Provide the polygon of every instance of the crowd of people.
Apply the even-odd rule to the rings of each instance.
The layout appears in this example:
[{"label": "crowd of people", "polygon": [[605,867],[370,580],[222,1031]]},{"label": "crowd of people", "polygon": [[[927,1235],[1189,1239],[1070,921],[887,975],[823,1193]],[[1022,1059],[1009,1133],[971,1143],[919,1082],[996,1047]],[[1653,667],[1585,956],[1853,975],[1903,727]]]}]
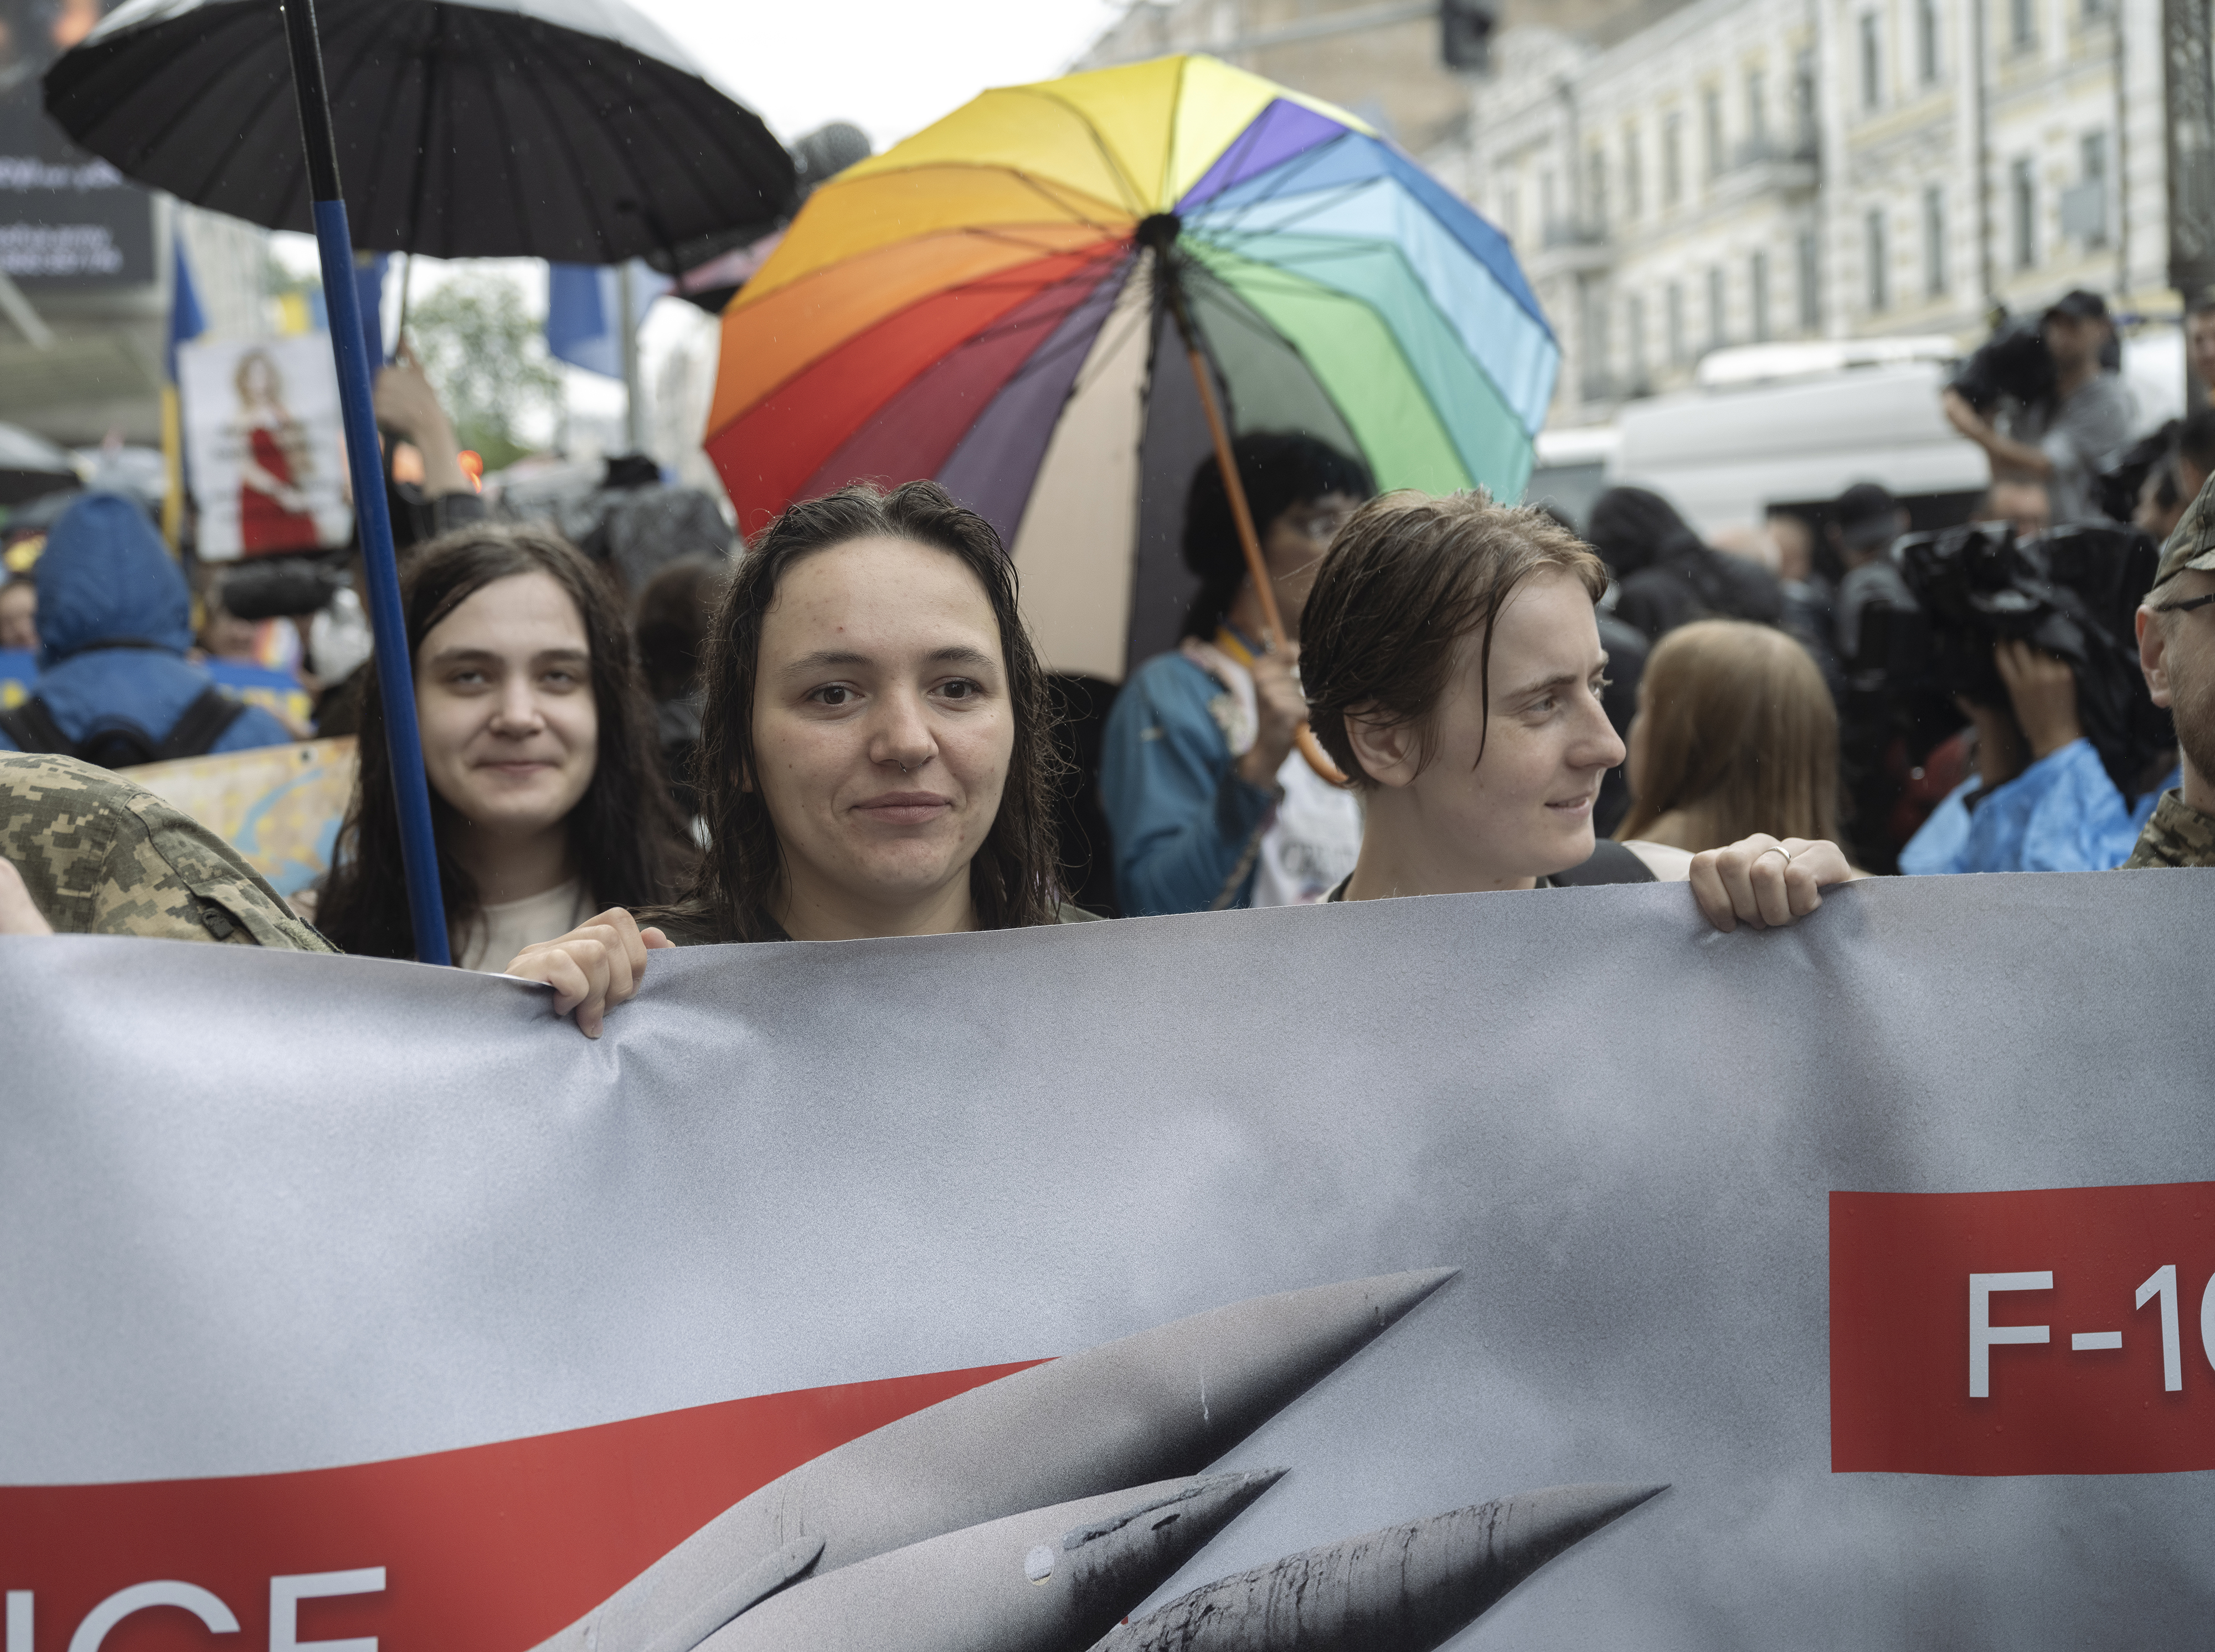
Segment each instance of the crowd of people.
[{"label": "crowd of people", "polygon": [[[1303,434],[1250,433],[1234,445],[1236,490],[1210,458],[1191,481],[1182,544],[1191,593],[1180,646],[1138,666],[1107,714],[1094,785],[1112,842],[1114,910],[1075,906],[1057,802],[1070,793],[1057,686],[1024,626],[1012,563],[991,525],[932,483],[856,484],[792,506],[737,555],[692,543],[611,555],[610,531],[488,519],[457,487],[416,502],[401,588],[451,955],[459,966],[542,980],[588,1035],[637,988],[653,949],[672,945],[922,935],[1164,913],[1635,881],[1678,881],[1716,929],[1795,922],[1834,883],[1869,872],[2215,864],[2215,424],[2202,414],[2162,434],[2131,477],[2141,573],[2104,575],[2109,608],[2057,596],[2083,645],[2135,656],[2136,722],[2083,701],[2086,666],[2021,632],[1971,637],[1979,676],[1944,679],[1924,669],[1942,611],[1927,568],[1948,565],[1881,485],[1853,487],[1817,520],[1774,519],[1766,550],[1709,544],[1656,493],[1618,487],[1598,499],[1582,532],[1548,507],[1377,491],[1362,461]],[[414,957],[382,695],[354,648],[317,715],[360,735],[358,777],[327,875],[288,906],[223,843],[104,768],[292,739],[293,732],[225,693],[191,657],[190,586],[135,503],[93,494],[56,521],[35,568],[38,696],[1,718],[0,932],[99,929]],[[1948,414],[1993,455],[1979,546],[2038,547],[2100,519],[2122,441],[2098,299],[2073,293],[2045,318],[2058,377],[2053,406],[1987,415],[1948,393]],[[379,400],[442,477],[443,414],[409,368]],[[2174,729],[2139,787],[2116,773],[2115,736],[2167,712]],[[1252,511],[1269,590],[1255,589],[1233,513],[1240,494]]]}]

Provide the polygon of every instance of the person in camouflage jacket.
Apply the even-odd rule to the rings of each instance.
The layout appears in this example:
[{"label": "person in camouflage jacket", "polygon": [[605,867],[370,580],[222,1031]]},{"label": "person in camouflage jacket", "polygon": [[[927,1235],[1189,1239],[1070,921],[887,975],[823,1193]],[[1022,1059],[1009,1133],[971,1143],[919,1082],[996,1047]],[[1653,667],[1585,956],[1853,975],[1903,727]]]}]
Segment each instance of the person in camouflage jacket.
[{"label": "person in camouflage jacket", "polygon": [[194,819],[114,773],[66,757],[0,755],[0,933],[59,931],[260,945],[283,949],[328,953],[337,950],[292,912],[279,895],[232,848]]},{"label": "person in camouflage jacket", "polygon": [[2125,867],[2215,867],[2215,479],[2210,479],[2166,542],[2152,586],[2136,616],[2142,666],[2154,702],[2172,709],[2180,750],[2182,785],[2163,795]]}]

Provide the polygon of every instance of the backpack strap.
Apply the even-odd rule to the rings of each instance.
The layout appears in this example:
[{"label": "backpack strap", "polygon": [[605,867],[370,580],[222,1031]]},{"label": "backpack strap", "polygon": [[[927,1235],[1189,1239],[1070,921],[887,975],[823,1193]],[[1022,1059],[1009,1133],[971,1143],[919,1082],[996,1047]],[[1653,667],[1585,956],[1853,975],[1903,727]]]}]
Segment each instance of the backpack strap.
[{"label": "backpack strap", "polygon": [[42,698],[34,696],[20,706],[0,714],[0,730],[4,730],[20,751],[27,754],[75,756],[76,746],[58,726]]},{"label": "backpack strap", "polygon": [[1584,863],[1564,872],[1553,873],[1548,881],[1554,887],[1578,887],[1657,881],[1654,873],[1636,853],[1621,843],[1604,838],[1597,839],[1593,854]]},{"label": "backpack strap", "polygon": [[186,709],[153,752],[156,762],[203,756],[246,710],[244,703],[230,697],[216,685],[210,685]]}]

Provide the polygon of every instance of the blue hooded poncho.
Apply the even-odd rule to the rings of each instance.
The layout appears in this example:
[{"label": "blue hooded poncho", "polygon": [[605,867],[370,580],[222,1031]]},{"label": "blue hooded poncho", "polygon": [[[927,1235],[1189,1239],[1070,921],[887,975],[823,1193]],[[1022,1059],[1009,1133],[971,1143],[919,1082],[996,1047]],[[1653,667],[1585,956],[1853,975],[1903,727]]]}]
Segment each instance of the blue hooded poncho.
[{"label": "blue hooded poncho", "polygon": [[[35,691],[64,735],[79,743],[100,728],[134,726],[150,746],[158,746],[188,706],[212,683],[207,672],[181,657],[192,643],[189,587],[141,507],[119,494],[92,493],[75,501],[54,522],[35,568],[41,670]],[[217,738],[209,751],[220,752],[291,742],[291,734],[270,713],[249,706]],[[17,749],[4,731],[0,731],[0,750]]]}]

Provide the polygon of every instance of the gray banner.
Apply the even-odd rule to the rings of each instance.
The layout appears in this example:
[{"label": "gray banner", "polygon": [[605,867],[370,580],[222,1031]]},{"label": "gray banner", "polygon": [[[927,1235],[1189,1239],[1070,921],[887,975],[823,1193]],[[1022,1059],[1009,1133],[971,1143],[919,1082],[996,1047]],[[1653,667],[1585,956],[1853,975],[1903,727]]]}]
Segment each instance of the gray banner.
[{"label": "gray banner", "polygon": [[[1068,1354],[1262,1293],[1440,1266],[1461,1273],[1210,1467],[1290,1471],[1179,1569],[1156,1600],[1310,1546],[1537,1487],[1668,1486],[1506,1599],[1454,1643],[1539,1648],[2187,1645],[2208,1633],[2215,1489],[2206,1472],[1963,1477],[1831,1472],[1828,1195],[1838,1189],[1938,1193],[2215,1181],[2214,1041],[2200,961],[2215,924],[2215,878],[2141,872],[1879,881],[1845,888],[1794,930],[1713,934],[1679,885],[1433,899],[933,939],[664,953],[598,1044],[552,1021],[537,988],[408,965],[105,939],[0,940],[7,1053],[0,1122],[0,1486],[266,1473],[427,1452],[783,1390]],[[2179,1416],[2215,1409],[2215,1373],[2188,1336]],[[2215,1251],[2185,1264],[2189,1322]]]}]

